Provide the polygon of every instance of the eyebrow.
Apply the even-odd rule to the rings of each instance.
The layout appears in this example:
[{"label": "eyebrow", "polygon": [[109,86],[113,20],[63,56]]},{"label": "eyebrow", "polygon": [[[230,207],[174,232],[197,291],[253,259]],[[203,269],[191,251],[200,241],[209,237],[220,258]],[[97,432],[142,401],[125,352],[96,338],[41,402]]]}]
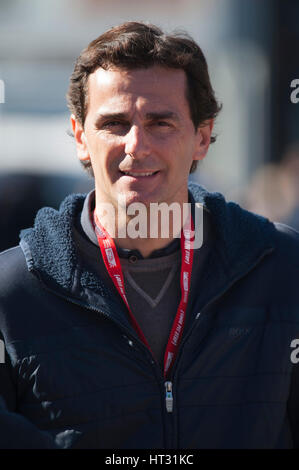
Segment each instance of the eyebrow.
[{"label": "eyebrow", "polygon": [[100,123],[100,122],[112,119],[118,119],[123,120],[128,118],[128,116],[124,113],[99,113],[98,115],[97,113],[96,123]]},{"label": "eyebrow", "polygon": [[[154,112],[146,113],[145,117],[149,120],[167,119],[171,119],[176,121],[179,122],[180,120],[177,114],[171,111],[163,111],[159,112]],[[107,120],[119,120],[129,120],[129,118],[128,114],[124,113],[99,113],[97,116],[96,120],[96,124],[99,124]]]},{"label": "eyebrow", "polygon": [[171,111],[163,111],[159,112],[155,112],[147,113],[146,116],[147,119],[153,119],[151,120],[158,119],[171,119],[177,121],[179,121],[179,118],[177,114]]}]

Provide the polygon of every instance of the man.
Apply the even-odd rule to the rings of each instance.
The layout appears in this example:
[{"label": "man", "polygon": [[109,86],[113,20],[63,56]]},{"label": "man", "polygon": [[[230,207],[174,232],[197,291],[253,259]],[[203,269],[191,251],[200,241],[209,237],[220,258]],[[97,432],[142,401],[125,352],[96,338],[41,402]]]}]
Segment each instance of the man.
[{"label": "man", "polygon": [[[0,331],[6,354],[0,370],[0,394],[2,398],[0,421],[0,442],[3,447],[111,448],[291,448],[299,445],[298,377],[294,339],[299,338],[298,311],[298,234],[289,228],[250,213],[195,184],[188,185],[188,175],[207,154],[209,144],[215,140],[212,132],[214,120],[220,110],[211,87],[206,61],[200,49],[189,37],[164,35],[157,27],[131,22],[112,29],[95,40],[80,54],[71,77],[68,100],[78,157],[95,179],[95,190],[87,195],[71,195],[62,203],[59,212],[47,207],[38,212],[34,228],[22,231],[20,246],[1,254],[0,311]],[[168,222],[169,233],[164,236],[165,220],[162,213],[154,218],[150,211],[152,203],[179,209]],[[203,241],[195,248],[194,235],[198,229],[196,203],[202,203]],[[138,229],[132,230],[134,207],[146,208],[146,215]],[[185,204],[192,209],[183,215]]]}]

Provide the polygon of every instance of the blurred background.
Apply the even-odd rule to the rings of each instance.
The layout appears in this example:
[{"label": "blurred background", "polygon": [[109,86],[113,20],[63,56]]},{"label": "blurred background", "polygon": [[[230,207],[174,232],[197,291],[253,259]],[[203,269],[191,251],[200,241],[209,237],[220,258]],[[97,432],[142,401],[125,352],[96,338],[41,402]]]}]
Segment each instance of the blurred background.
[{"label": "blurred background", "polygon": [[217,142],[211,146],[208,155],[191,178],[212,190],[220,191],[229,199],[272,220],[283,222],[299,230],[299,103],[291,102],[291,93],[296,96],[296,91],[290,83],[299,77],[299,0],[152,0],[148,2],[135,0],[0,0],[0,251],[17,244],[19,229],[32,225],[37,210],[45,205],[57,208],[64,196],[72,192],[85,192],[93,188],[93,181],[86,176],[77,160],[74,141],[67,133],[69,126],[69,116],[65,96],[75,59],[88,43],[107,29],[125,21],[144,21],[154,23],[166,31],[185,30],[200,44],[207,58],[213,87],[223,107],[216,124]]}]

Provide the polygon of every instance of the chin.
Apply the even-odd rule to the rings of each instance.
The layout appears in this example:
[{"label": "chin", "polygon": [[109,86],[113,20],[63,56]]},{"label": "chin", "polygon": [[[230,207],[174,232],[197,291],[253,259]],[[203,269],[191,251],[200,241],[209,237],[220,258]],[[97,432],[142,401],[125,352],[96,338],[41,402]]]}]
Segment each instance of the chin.
[{"label": "chin", "polygon": [[151,202],[155,202],[152,197],[144,195],[145,194],[135,193],[137,192],[131,193],[131,192],[126,194],[126,202],[127,206],[133,203],[141,203],[149,207],[149,205]]},{"label": "chin", "polygon": [[156,194],[152,194],[154,193],[140,191],[124,189],[122,188],[118,193],[118,197],[123,198],[121,197],[125,197],[126,205],[128,206],[129,204],[136,203],[141,203],[146,205],[147,206],[152,202],[158,202],[159,199]]}]

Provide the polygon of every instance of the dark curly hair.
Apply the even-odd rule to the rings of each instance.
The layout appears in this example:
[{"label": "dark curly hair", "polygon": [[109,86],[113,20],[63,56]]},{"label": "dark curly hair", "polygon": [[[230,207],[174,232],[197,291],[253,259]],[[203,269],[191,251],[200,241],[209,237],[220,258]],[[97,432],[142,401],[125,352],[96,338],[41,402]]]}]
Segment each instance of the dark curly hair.
[{"label": "dark curly hair", "polygon": [[[67,97],[68,107],[83,127],[88,107],[88,76],[99,67],[108,69],[112,66],[122,69],[134,69],[147,68],[155,65],[184,70],[187,77],[187,83],[186,98],[189,105],[191,118],[196,129],[208,120],[217,116],[222,106],[217,103],[210,81],[207,63],[202,51],[192,38],[185,33],[175,33],[171,35],[166,35],[157,26],[138,22],[127,22],[109,30],[94,40],[82,51],[75,64],[74,70],[71,76]],[[82,163],[89,173],[93,175],[91,163]],[[190,172],[194,172],[197,166],[198,161],[193,161]],[[211,143],[215,142],[217,136],[211,135]]]}]

